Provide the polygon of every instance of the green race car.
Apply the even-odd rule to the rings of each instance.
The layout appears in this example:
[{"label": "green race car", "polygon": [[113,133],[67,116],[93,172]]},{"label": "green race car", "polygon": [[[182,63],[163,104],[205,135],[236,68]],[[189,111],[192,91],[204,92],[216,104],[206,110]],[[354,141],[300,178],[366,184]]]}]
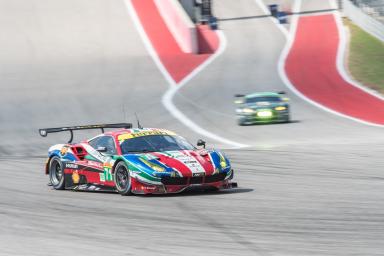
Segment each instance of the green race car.
[{"label": "green race car", "polygon": [[290,120],[289,104],[288,103],[289,99],[284,96],[284,92],[275,93],[273,92],[261,92],[245,95],[235,95],[236,98],[235,103],[238,105],[236,111],[238,118],[238,124],[241,125],[251,124],[268,123],[272,123],[289,122]]}]

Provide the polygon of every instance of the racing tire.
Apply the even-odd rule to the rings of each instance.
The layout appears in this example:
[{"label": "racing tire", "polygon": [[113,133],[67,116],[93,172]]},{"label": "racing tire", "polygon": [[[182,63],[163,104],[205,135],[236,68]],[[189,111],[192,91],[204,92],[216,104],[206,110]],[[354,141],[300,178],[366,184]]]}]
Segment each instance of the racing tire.
[{"label": "racing tire", "polygon": [[291,122],[291,120],[290,115],[288,115],[286,121],[284,122],[289,123]]},{"label": "racing tire", "polygon": [[49,178],[53,188],[57,190],[63,190],[65,187],[64,170],[63,165],[60,158],[56,156],[55,156],[51,158],[49,165]]},{"label": "racing tire", "polygon": [[242,120],[238,120],[237,123],[239,126],[245,126],[245,124]]},{"label": "racing tire", "polygon": [[204,190],[206,192],[216,192],[220,191],[220,189],[216,187],[212,187],[214,186],[210,187],[209,187]]},{"label": "racing tire", "polygon": [[115,167],[115,171],[114,172],[113,177],[116,187],[117,192],[122,195],[124,196],[131,195],[131,190],[132,186],[130,173],[128,168],[124,161],[119,161]]},{"label": "racing tire", "polygon": [[229,178],[227,179],[232,180],[234,177],[234,171],[232,168],[231,173],[231,174]]}]

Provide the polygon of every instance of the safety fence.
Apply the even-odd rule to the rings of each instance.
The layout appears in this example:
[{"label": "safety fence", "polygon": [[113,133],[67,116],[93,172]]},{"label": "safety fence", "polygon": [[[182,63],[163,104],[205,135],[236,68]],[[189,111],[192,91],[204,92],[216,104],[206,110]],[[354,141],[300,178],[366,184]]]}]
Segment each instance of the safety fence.
[{"label": "safety fence", "polygon": [[360,8],[363,12],[376,19],[383,23],[384,23],[384,0],[351,0],[352,3],[356,6]]},{"label": "safety fence", "polygon": [[355,23],[363,29],[380,40],[384,42],[384,18],[383,14],[384,10],[384,0],[343,0],[343,11],[344,15],[351,19]]}]

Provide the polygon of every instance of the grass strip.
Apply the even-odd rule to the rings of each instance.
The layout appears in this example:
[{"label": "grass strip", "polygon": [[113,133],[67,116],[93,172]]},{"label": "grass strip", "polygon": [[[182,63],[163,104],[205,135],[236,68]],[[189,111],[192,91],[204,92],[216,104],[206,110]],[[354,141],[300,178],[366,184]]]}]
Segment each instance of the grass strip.
[{"label": "grass strip", "polygon": [[384,42],[383,42],[369,34],[353,23],[348,19],[344,19],[344,24],[349,28],[350,34],[350,38],[348,66],[350,72],[353,78],[366,86],[384,94]]}]

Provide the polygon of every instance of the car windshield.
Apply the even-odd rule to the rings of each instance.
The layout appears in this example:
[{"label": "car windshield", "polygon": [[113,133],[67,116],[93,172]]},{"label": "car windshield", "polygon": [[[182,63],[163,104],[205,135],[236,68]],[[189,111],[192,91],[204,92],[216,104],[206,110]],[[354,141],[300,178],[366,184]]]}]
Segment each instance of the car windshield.
[{"label": "car windshield", "polygon": [[163,135],[147,135],[149,136],[144,136],[133,138],[127,139],[121,142],[120,146],[121,148],[122,154],[138,153],[153,152],[170,151],[179,150],[192,150],[196,148],[192,145],[183,138],[179,136]]},{"label": "car windshield", "polygon": [[266,102],[280,102],[283,100],[279,97],[275,96],[257,96],[259,97],[246,98],[246,99],[245,103],[249,103]]}]

